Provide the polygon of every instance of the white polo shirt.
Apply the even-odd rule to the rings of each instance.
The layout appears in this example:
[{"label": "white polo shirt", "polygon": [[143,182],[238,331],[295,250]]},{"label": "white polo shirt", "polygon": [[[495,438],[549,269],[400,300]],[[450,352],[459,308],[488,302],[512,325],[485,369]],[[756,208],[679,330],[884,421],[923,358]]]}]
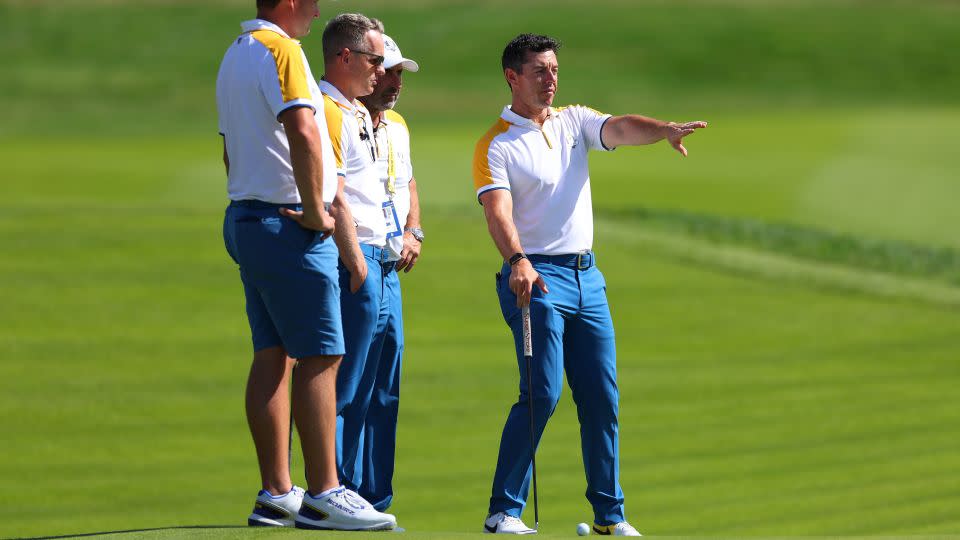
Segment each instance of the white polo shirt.
[{"label": "white polo shirt", "polygon": [[356,234],[360,243],[383,247],[386,243],[387,227],[382,205],[386,199],[386,190],[380,178],[375,161],[375,146],[372,138],[373,128],[369,113],[359,101],[349,102],[337,88],[325,80],[320,80],[319,86],[324,96],[324,109],[338,175],[344,176],[344,193],[357,226]]},{"label": "white polo shirt", "polygon": [[257,200],[273,203],[288,204],[301,202],[292,168],[289,145],[283,125],[278,120],[279,115],[290,108],[302,106],[312,108],[321,138],[323,167],[323,200],[329,204],[335,196],[337,183],[334,159],[324,115],[318,114],[323,99],[299,42],[291,38],[279,27],[265,20],[256,19],[241,23],[243,33],[230,45],[220,66],[216,86],[219,132],[223,135],[229,160],[228,195],[231,200]]},{"label": "white polo shirt", "polygon": [[513,218],[524,253],[553,255],[577,253],[592,249],[593,235],[592,205],[587,152],[592,149],[606,150],[601,141],[602,126],[610,116],[580,105],[552,109],[542,128],[533,121],[515,114],[509,106],[504,108],[500,118],[476,145],[474,160],[474,180],[477,196],[494,189],[510,189],[513,203]]},{"label": "white polo shirt", "polygon": [[[390,260],[399,260],[403,247],[403,228],[409,215],[411,198],[409,187],[410,181],[413,177],[413,172],[410,148],[410,137],[408,128],[404,118],[393,110],[385,110],[374,133],[374,138],[376,145],[378,173],[387,190],[388,200],[392,201],[397,218],[398,230],[388,233],[387,247],[390,252]],[[390,186],[394,187],[391,194]],[[390,217],[388,212],[384,217]]]}]

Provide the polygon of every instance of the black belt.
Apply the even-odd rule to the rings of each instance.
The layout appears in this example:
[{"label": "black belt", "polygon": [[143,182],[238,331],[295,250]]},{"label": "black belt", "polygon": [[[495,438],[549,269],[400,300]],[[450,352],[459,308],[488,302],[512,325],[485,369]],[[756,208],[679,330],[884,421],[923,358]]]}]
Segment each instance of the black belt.
[{"label": "black belt", "polygon": [[591,251],[582,253],[551,255],[531,254],[526,256],[531,262],[544,263],[560,266],[575,268],[579,270],[586,270],[596,265],[595,254]]},{"label": "black belt", "polygon": [[230,205],[236,207],[255,209],[270,209],[287,208],[293,210],[299,211],[302,207],[301,203],[272,203],[258,200],[249,199],[245,200],[237,200],[231,201]]},{"label": "black belt", "polygon": [[[273,203],[257,200],[247,199],[245,200],[233,200],[230,202],[230,206],[237,207],[255,209],[274,209],[285,208],[297,211],[302,211],[302,203]],[[329,213],[331,203],[324,203],[325,208]]]}]

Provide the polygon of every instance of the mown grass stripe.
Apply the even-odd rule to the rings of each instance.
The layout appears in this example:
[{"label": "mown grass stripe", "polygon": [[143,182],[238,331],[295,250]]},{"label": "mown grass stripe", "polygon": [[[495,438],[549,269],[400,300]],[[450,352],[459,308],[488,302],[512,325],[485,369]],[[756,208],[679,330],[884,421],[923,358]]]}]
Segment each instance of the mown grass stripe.
[{"label": "mown grass stripe", "polygon": [[631,210],[621,210],[605,214],[612,218],[638,222],[646,228],[675,232],[712,242],[742,246],[793,257],[888,273],[919,277],[960,285],[960,250],[943,247],[934,247],[899,241],[869,238],[784,223],[772,223],[753,219],[719,216],[669,209],[638,208]]},{"label": "mown grass stripe", "polygon": [[[906,267],[892,260],[889,266],[882,265],[878,252],[869,251],[867,240],[859,244],[863,257],[838,253],[830,260],[827,250],[818,258],[814,239],[820,234],[829,239],[831,233],[810,233],[808,241],[797,238],[778,244],[771,240],[782,232],[787,239],[790,226],[768,234],[758,230],[756,241],[730,233],[713,232],[711,238],[695,231],[707,231],[707,227],[693,226],[693,219],[686,227],[679,215],[663,220],[597,218],[597,228],[603,234],[614,236],[626,244],[653,250],[689,262],[783,282],[793,282],[878,296],[919,301],[949,307],[960,307],[960,255],[949,250],[941,250],[954,254],[938,260],[950,260],[937,272],[926,272],[925,279],[905,271]],[[797,249],[788,246],[812,246]],[[705,218],[705,224],[714,218]],[[727,218],[715,218],[723,222]]]}]

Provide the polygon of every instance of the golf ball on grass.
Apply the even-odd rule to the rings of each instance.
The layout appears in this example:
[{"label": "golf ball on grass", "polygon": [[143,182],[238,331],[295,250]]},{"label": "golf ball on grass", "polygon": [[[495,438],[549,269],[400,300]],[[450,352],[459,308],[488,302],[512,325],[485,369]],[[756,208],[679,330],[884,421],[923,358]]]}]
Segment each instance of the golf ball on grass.
[{"label": "golf ball on grass", "polygon": [[576,531],[579,536],[585,536],[589,534],[590,530],[589,526],[585,523],[581,523],[577,525]]}]

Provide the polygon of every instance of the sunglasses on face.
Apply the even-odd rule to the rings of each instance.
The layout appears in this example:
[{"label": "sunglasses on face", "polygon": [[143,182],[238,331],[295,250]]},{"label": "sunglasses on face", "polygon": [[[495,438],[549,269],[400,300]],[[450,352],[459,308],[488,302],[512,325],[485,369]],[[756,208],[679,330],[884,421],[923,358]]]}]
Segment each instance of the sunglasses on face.
[{"label": "sunglasses on face", "polygon": [[[378,55],[370,52],[364,51],[357,49],[346,49],[351,52],[366,55],[369,59],[370,63],[374,66],[379,66],[383,64],[385,59],[383,55]],[[342,52],[337,55],[339,56],[342,55]]]}]

